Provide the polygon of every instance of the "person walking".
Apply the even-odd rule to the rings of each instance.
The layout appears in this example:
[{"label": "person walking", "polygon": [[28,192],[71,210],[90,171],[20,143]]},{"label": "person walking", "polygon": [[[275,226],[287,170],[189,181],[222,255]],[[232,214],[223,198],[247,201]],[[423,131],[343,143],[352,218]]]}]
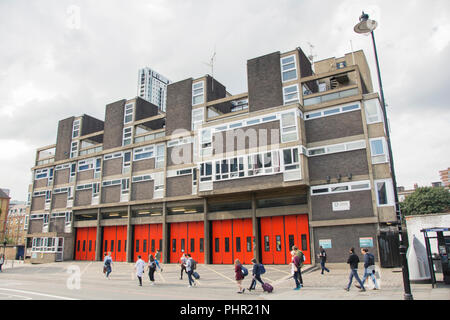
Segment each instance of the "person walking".
[{"label": "person walking", "polygon": [[160,269],[161,273],[163,271],[162,267],[160,265],[161,256],[161,252],[158,250],[156,250],[155,256],[154,260],[155,259],[156,266]]},{"label": "person walking", "polygon": [[297,267],[297,276],[299,280],[301,287],[303,287],[303,285],[302,274],[301,269],[305,260],[305,257],[302,251],[297,248],[298,247],[294,245],[292,248],[294,252],[295,255],[299,258],[298,263],[299,263]]},{"label": "person walking", "polygon": [[252,273],[253,277],[250,287],[248,289],[249,291],[254,290],[255,290],[256,286],[256,281],[258,281],[262,284],[260,285],[264,285],[264,283],[261,278],[261,268],[262,264],[258,264],[256,259],[252,259],[251,261],[253,265]]},{"label": "person walking", "polygon": [[326,261],[327,257],[326,252],[321,245],[319,248],[319,256],[321,268],[321,273],[323,276],[324,272],[325,271],[329,272],[331,271],[327,268],[325,266]]},{"label": "person walking", "polygon": [[183,278],[183,271],[187,273],[186,270],[186,266],[187,258],[185,252],[184,254],[184,250],[182,250],[182,255],[180,259],[180,268],[181,266],[180,280],[184,279]]},{"label": "person walking", "polygon": [[148,273],[150,281],[151,281],[151,285],[154,285],[154,274],[156,270],[156,266],[157,262],[155,261],[157,261],[153,256],[152,254],[149,255],[148,264],[148,269],[149,273]]},{"label": "person walking", "polygon": [[109,279],[110,279],[110,275],[112,271],[112,266],[113,260],[112,262],[111,252],[108,252],[108,254],[105,254],[104,263],[104,269],[106,272],[106,278]]},{"label": "person walking", "polygon": [[193,262],[190,254],[186,254],[186,261],[185,265],[187,274],[188,275],[189,285],[188,287],[192,287],[192,285],[196,286],[196,283],[193,278],[192,275],[194,271],[193,268]]},{"label": "person walking", "polygon": [[140,255],[139,254],[138,259],[135,265],[136,275],[139,281],[139,286],[142,286],[142,276],[144,272],[145,266],[145,262],[142,260]]},{"label": "person walking", "polygon": [[242,288],[242,281],[244,278],[244,276],[242,270],[242,266],[239,259],[236,259],[234,264],[235,268],[235,277],[239,290],[237,293],[241,294],[245,292],[245,288]]},{"label": "person walking", "polygon": [[5,261],[4,256],[4,254],[0,254],[0,272],[4,272],[2,271],[2,267]]},{"label": "person walking", "polygon": [[[375,258],[373,254],[369,253],[369,250],[366,248],[362,249],[361,248],[361,252],[364,256],[364,275],[361,281],[364,284],[368,278],[370,276],[374,284],[374,286],[373,290],[377,290],[378,288],[376,278],[374,274]],[[356,285],[354,285],[358,288],[362,288],[360,286]]]},{"label": "person walking", "polygon": [[359,258],[354,252],[354,247],[350,248],[349,253],[350,254],[348,259],[347,262],[350,266],[350,270],[351,270],[349,277],[349,281],[348,285],[343,289],[349,292],[353,278],[354,276],[360,285],[360,291],[366,291],[363,284],[358,275],[357,269],[358,269]]},{"label": "person walking", "polygon": [[291,253],[292,258],[291,259],[291,273],[293,278],[295,282],[295,286],[294,290],[300,290],[302,286],[298,275],[301,267],[300,266],[300,259],[298,255],[296,254],[295,250],[292,250]]}]

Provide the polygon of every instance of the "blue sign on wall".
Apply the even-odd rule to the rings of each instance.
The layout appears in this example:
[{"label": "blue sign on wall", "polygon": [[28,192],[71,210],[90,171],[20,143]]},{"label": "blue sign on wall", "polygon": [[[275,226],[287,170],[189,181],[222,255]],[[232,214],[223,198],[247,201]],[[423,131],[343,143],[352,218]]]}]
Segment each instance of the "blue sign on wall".
[{"label": "blue sign on wall", "polygon": [[373,247],[373,239],[374,238],[370,237],[359,238],[360,248],[366,248]]},{"label": "blue sign on wall", "polygon": [[322,246],[323,249],[328,249],[332,248],[332,246],[331,239],[325,239],[323,240],[319,240],[319,246]]}]

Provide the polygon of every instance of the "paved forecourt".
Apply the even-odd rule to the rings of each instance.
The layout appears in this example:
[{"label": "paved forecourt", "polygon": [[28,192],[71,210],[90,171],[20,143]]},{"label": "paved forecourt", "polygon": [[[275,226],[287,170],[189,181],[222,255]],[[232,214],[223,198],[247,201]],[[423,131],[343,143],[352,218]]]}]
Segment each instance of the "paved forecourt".
[{"label": "paved forecourt", "polygon": [[[294,284],[288,265],[266,265],[266,272],[262,277],[264,281],[273,284],[274,292],[270,294],[264,293],[259,283],[256,290],[237,295],[237,287],[234,277],[234,265],[198,265],[197,270],[201,277],[196,287],[188,288],[188,278],[185,273],[180,281],[180,267],[176,264],[164,264],[162,273],[158,270],[155,274],[155,285],[151,287],[148,275],[144,275],[143,287],[139,287],[134,270],[134,263],[114,263],[110,280],[106,279],[102,271],[102,262],[87,262],[73,261],[38,265],[23,264],[5,268],[4,272],[0,274],[0,300],[47,300],[96,299],[107,300],[112,299],[177,300],[283,300],[317,300],[326,299],[337,300],[358,299],[367,300],[390,299],[403,299],[402,274],[399,269],[379,269],[381,289],[361,292],[353,286],[349,293],[343,290],[348,281],[348,267],[344,264],[329,265],[331,272],[322,275],[317,268],[306,266],[303,277],[304,287],[298,291],[293,291]],[[450,286],[441,286],[432,290],[430,284],[412,285],[414,299],[450,299]],[[249,287],[251,280],[251,274],[242,282],[245,288]],[[360,267],[360,277],[364,269]],[[250,272],[252,266],[247,266]]]}]

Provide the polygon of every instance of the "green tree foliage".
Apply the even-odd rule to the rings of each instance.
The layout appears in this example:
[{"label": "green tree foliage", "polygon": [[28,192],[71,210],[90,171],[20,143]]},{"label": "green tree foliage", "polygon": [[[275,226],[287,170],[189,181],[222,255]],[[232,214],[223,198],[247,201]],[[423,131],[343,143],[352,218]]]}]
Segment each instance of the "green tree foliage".
[{"label": "green tree foliage", "polygon": [[450,192],[442,187],[421,187],[416,189],[414,193],[406,197],[404,201],[400,203],[401,213],[406,216],[411,215],[421,215],[426,214],[441,213],[450,211]]}]

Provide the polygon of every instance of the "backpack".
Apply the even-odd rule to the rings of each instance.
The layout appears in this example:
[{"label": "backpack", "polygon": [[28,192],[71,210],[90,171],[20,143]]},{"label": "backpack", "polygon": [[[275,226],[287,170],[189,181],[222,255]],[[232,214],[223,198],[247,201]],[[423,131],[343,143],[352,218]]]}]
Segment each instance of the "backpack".
[{"label": "backpack", "polygon": [[194,259],[191,258],[191,269],[194,270],[196,269],[197,263]]},{"label": "backpack", "polygon": [[111,260],[110,259],[106,259],[105,263],[103,264],[107,267],[110,266]]},{"label": "backpack", "polygon": [[244,277],[248,275],[248,269],[246,268],[242,265],[241,266],[241,270]]},{"label": "backpack", "polygon": [[260,264],[259,267],[259,272],[260,274],[264,274],[266,272],[265,268],[263,264]]},{"label": "backpack", "polygon": [[369,256],[367,257],[369,257],[368,262],[368,266],[371,266],[375,264],[375,258],[373,254],[368,253]]},{"label": "backpack", "polygon": [[298,255],[299,259],[299,265],[300,267],[303,266],[303,262],[305,261],[305,257],[302,251],[299,251]]}]

